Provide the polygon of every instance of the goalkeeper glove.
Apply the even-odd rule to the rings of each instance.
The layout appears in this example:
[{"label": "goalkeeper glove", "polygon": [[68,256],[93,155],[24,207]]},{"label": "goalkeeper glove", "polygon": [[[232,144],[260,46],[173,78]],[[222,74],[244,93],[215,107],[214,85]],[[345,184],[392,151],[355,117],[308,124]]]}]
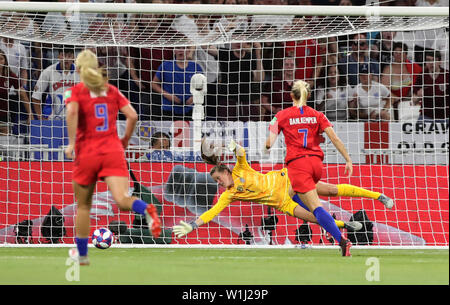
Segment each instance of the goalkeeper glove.
[{"label": "goalkeeper glove", "polygon": [[178,238],[186,236],[188,234],[198,227],[198,226],[195,222],[187,223],[183,221],[180,221],[180,225],[177,225],[173,226],[173,231],[176,237]]},{"label": "goalkeeper glove", "polygon": [[234,152],[236,148],[237,144],[236,143],[232,138],[228,145],[228,149],[232,152]]},{"label": "goalkeeper glove", "polygon": [[270,154],[270,147],[266,146],[266,144],[264,144],[263,149],[263,156],[269,156]]}]

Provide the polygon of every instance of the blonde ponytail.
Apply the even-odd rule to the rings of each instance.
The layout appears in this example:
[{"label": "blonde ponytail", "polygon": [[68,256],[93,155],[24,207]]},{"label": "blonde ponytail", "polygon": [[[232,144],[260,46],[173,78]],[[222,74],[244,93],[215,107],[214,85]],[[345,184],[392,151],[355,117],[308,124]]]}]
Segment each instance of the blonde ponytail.
[{"label": "blonde ponytail", "polygon": [[75,64],[80,72],[80,78],[81,80],[89,90],[97,94],[107,89],[107,78],[105,74],[104,70],[100,69],[98,65],[98,61],[96,56],[91,50],[85,50],[80,52],[76,59]]},{"label": "blonde ponytail", "polygon": [[292,91],[293,102],[294,106],[300,107],[301,106],[306,106],[308,97],[310,92],[310,85],[306,82],[302,80],[298,80],[293,83],[291,93]]}]

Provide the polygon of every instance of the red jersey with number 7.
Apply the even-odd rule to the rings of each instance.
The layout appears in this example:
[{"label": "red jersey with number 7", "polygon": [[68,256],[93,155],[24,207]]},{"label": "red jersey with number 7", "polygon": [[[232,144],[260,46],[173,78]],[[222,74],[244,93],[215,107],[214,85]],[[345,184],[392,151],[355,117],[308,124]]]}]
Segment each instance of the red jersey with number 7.
[{"label": "red jersey with number 7", "polygon": [[287,150],[285,161],[286,164],[299,157],[307,155],[314,155],[318,156],[323,160],[324,154],[319,145],[324,141],[322,134],[327,127],[332,127],[332,125],[324,114],[308,106],[298,107],[292,106],[277,113],[270,123],[269,128],[270,131],[277,134],[283,132],[285,142]]},{"label": "red jersey with number 7", "polygon": [[79,104],[78,121],[78,126],[76,135],[75,156],[97,155],[118,152],[124,154],[124,149],[117,133],[116,121],[119,109],[129,104],[129,101],[115,86],[108,84],[107,90],[98,95],[90,91],[82,82],[65,91],[64,97],[66,105],[71,102],[76,102]]}]

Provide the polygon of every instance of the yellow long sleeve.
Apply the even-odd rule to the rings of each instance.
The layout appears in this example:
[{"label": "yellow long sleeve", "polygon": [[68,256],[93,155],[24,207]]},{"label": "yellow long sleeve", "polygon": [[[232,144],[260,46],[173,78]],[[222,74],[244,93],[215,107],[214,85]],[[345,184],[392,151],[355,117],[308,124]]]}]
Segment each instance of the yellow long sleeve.
[{"label": "yellow long sleeve", "polygon": [[226,191],[222,193],[217,202],[212,208],[205,212],[200,216],[204,223],[208,223],[210,221],[226,208],[232,201],[232,194],[228,191]]}]

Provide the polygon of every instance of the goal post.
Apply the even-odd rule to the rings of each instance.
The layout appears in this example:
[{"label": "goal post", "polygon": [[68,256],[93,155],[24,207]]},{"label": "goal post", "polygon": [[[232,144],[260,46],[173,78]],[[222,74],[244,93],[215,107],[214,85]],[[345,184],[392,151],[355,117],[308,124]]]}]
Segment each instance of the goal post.
[{"label": "goal post", "polygon": [[78,11],[82,13],[138,13],[191,14],[222,15],[287,15],[322,16],[373,16],[375,15],[393,17],[391,16],[420,16],[424,17],[437,16],[448,16],[448,12],[439,7],[383,6],[376,5],[372,6],[348,6],[340,7],[323,5],[319,6],[307,5],[266,5],[262,6],[254,5],[227,5],[205,4],[180,4],[146,3],[96,3],[74,2],[71,1],[63,3],[34,2],[28,3],[3,2],[1,7],[2,11],[27,12],[57,12]]},{"label": "goal post", "polygon": [[[364,224],[362,231],[341,230],[362,248],[448,248],[449,206],[448,154],[449,104],[448,8],[377,6],[336,6],[155,4],[0,2],[0,136],[0,246],[66,246],[74,243],[76,202],[71,185],[72,161],[65,159],[63,151],[67,138],[63,101],[63,91],[80,81],[72,61],[85,47],[95,52],[110,81],[129,99],[139,115],[139,121],[126,153],[130,169],[130,193],[156,206],[163,223],[163,234],[154,240],[140,215],[118,210],[104,182],[98,181],[91,211],[91,228],[108,227],[113,230],[121,247],[223,247],[252,248],[336,247],[316,224],[307,223],[257,202],[233,202],[212,220],[183,238],[175,238],[171,228],[181,221],[191,222],[215,205],[223,190],[209,174],[211,167],[201,160],[200,145],[204,137],[215,144],[225,164],[233,168],[237,158],[225,148],[231,139],[245,148],[247,161],[254,170],[263,173],[284,168],[285,145],[281,134],[269,155],[262,152],[270,121],[279,110],[291,106],[289,94],[293,80],[302,79],[311,84],[312,96],[307,105],[325,113],[349,152],[354,164],[354,174],[350,179],[343,175],[344,160],[327,138],[321,145],[325,155],[322,181],[334,185],[350,184],[375,192],[369,197],[335,197],[335,191],[321,197],[322,204],[336,219],[345,221],[358,220]],[[374,195],[381,192],[395,201],[394,208],[388,209]],[[125,121],[119,115],[117,125],[119,136],[125,132]]]}]

